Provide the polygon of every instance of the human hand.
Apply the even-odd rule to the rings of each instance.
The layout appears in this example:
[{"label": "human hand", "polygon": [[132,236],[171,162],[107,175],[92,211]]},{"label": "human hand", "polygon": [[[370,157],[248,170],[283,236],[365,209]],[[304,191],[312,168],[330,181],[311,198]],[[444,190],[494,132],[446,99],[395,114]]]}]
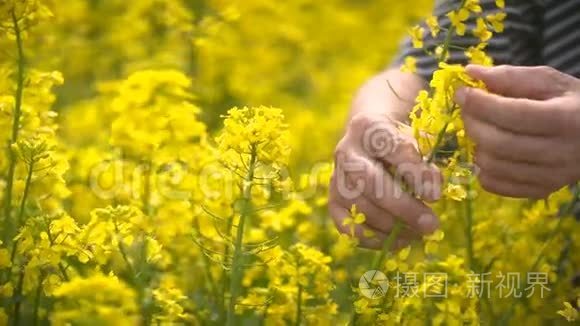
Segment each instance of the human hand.
[{"label": "human hand", "polygon": [[[419,199],[407,192],[403,184],[410,186],[417,197],[430,201],[439,199],[442,180],[440,172],[434,165],[425,163],[417,149],[416,143],[412,136],[402,133],[398,127],[398,122],[384,114],[362,112],[353,117],[347,127],[345,134],[336,147],[335,152],[335,169],[330,188],[329,209],[339,231],[346,233],[350,233],[350,226],[343,225],[344,219],[350,216],[349,211],[352,205],[356,205],[358,211],[364,213],[366,217],[365,225],[356,225],[355,234],[360,240],[361,246],[369,248],[379,248],[393,227],[396,220],[402,221],[406,226],[396,241],[393,249],[408,245],[410,241],[432,232],[438,227],[438,219],[432,210]],[[363,236],[363,227],[372,230],[376,236],[371,238]]]},{"label": "human hand", "polygon": [[466,72],[472,77],[484,81],[491,93],[471,88],[464,88],[457,91],[455,100],[461,107],[466,132],[476,144],[475,160],[480,170],[479,180],[483,188],[497,194],[514,197],[545,198],[551,193],[567,185],[580,180],[580,80],[549,67],[526,67],[508,66],[486,67],[469,65]]}]

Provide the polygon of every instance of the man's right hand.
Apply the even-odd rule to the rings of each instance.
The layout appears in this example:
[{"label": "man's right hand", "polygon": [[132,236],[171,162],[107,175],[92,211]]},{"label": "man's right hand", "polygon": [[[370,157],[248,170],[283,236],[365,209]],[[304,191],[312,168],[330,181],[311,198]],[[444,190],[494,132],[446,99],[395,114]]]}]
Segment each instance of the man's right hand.
[{"label": "man's right hand", "polygon": [[[432,201],[439,199],[442,180],[440,172],[434,165],[424,162],[417,148],[417,144],[413,137],[401,132],[397,121],[391,118],[386,108],[384,112],[366,110],[355,107],[365,100],[353,103],[353,115],[348,124],[344,135],[337,145],[335,151],[335,168],[330,187],[329,210],[339,231],[343,233],[350,233],[350,227],[343,224],[344,219],[350,216],[350,208],[355,204],[358,211],[364,213],[366,217],[365,225],[356,225],[355,234],[360,240],[360,246],[379,249],[398,219],[406,226],[396,241],[394,247],[399,248],[406,246],[413,240],[436,230],[439,223],[435,213],[421,200]],[[363,228],[369,229],[376,233],[374,237],[368,238],[363,235]],[[378,88],[368,86],[365,92],[376,92]],[[372,95],[365,93],[364,86],[358,97]],[[374,96],[375,99],[389,99],[384,96]],[[386,86],[384,92],[391,91]]]}]

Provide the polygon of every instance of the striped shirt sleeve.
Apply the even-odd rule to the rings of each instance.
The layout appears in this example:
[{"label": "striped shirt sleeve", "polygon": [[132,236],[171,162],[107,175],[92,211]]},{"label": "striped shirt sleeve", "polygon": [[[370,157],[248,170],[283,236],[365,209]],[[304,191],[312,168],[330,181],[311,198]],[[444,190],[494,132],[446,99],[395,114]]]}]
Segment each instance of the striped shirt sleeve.
[{"label": "striped shirt sleeve", "polygon": [[[542,8],[535,0],[513,0],[506,2],[506,12],[505,29],[504,33],[495,33],[493,38],[488,43],[487,52],[494,60],[494,64],[507,64],[531,66],[541,64],[541,40],[538,36],[541,28],[541,20]],[[417,49],[413,48],[411,40],[407,37],[403,42],[399,53],[394,61],[393,66],[399,67],[407,56],[411,56],[417,58],[417,74],[426,80],[430,80],[433,73],[437,67],[437,59],[425,53],[424,49]],[[468,30],[464,36],[455,36],[450,43],[455,46],[450,51],[449,63],[456,63],[467,64],[467,59],[461,48],[466,48],[477,45],[480,41],[469,32],[476,27],[476,17],[472,16],[467,22]],[[446,14],[451,11],[457,9],[460,5],[461,0],[443,0],[436,2],[433,14],[437,17],[442,28],[450,28],[451,24]],[[437,46],[444,42],[445,33],[440,33],[436,38],[432,38],[428,28],[423,22],[422,25],[426,31],[424,39],[425,49],[433,52]],[[500,12],[496,5],[494,0],[480,0],[484,15],[492,14]]]},{"label": "striped shirt sleeve", "polygon": [[542,40],[542,44],[541,55],[543,63],[564,72],[574,76],[580,79],[580,0],[545,0],[545,9],[543,12],[541,24],[544,28],[542,32],[539,36]]}]

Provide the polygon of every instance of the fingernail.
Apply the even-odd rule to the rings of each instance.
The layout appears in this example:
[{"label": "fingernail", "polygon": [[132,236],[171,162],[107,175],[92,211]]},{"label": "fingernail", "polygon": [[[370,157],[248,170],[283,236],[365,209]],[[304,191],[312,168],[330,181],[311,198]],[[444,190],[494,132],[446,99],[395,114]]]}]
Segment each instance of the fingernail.
[{"label": "fingernail", "polygon": [[438,224],[437,220],[435,216],[431,214],[422,214],[418,220],[418,223],[419,227],[423,233],[431,233],[437,229],[438,225]]},{"label": "fingernail", "polygon": [[456,103],[461,106],[463,106],[465,103],[466,98],[467,94],[467,89],[466,87],[462,87],[458,89],[457,90],[454,98]]}]

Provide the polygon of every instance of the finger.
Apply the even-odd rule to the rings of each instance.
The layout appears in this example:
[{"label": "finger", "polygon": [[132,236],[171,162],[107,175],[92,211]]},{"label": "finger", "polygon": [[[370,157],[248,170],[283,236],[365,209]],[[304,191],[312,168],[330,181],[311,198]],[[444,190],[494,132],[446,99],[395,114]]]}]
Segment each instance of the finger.
[{"label": "finger", "polygon": [[[345,225],[344,220],[350,216],[350,211],[339,204],[335,202],[329,202],[329,212],[333,220],[338,231],[342,234],[356,237],[359,241],[359,245],[365,248],[377,249],[382,247],[382,242],[388,235],[378,230],[375,230],[370,227],[363,225]],[[372,237],[367,236],[369,229],[373,233]]]},{"label": "finger", "polygon": [[394,217],[387,211],[377,206],[369,200],[365,198],[362,194],[355,198],[346,198],[341,195],[340,190],[336,182],[336,178],[334,176],[331,180],[331,186],[329,192],[329,198],[335,202],[339,203],[339,205],[345,208],[349,208],[355,205],[356,209],[364,214],[366,219],[366,224],[375,229],[381,232],[388,233],[392,229],[394,221]]},{"label": "finger", "polygon": [[518,133],[533,135],[551,136],[556,130],[555,125],[562,124],[561,115],[556,115],[554,111],[555,109],[551,103],[546,101],[537,101],[526,99],[519,99],[504,97],[498,95],[492,94],[480,89],[468,88],[461,88],[456,93],[455,100],[462,108],[462,115],[467,115],[487,123],[492,124],[504,129]]},{"label": "finger", "polygon": [[355,200],[346,200],[343,202],[345,207],[352,207],[352,205],[355,205],[358,211],[362,212],[366,218],[366,224],[373,228],[382,232],[386,233],[390,232],[393,226],[394,222],[394,217],[387,211],[377,206],[369,200],[362,196]]},{"label": "finger", "polygon": [[492,67],[488,67],[476,65],[468,65],[465,70],[472,78],[480,80],[484,82],[490,92],[508,97],[517,98],[525,98],[539,100],[544,100],[559,96],[565,93],[568,88],[570,78],[564,74],[552,68],[543,66],[529,67],[504,65]]},{"label": "finger", "polygon": [[422,157],[418,150],[416,142],[412,137],[401,132],[398,128],[395,123],[386,119],[378,120],[374,117],[362,116],[356,116],[351,123],[352,131],[351,139],[355,139],[361,142],[361,144],[355,144],[355,148],[362,150],[362,155],[375,159],[383,163],[386,168],[390,167],[394,167],[395,173],[399,174],[415,193],[425,200],[432,201],[439,199],[441,191],[434,186],[442,184],[438,181],[443,178],[437,166],[423,162]]},{"label": "finger", "polygon": [[517,183],[530,184],[548,190],[557,190],[560,185],[566,184],[567,177],[562,174],[561,170],[544,166],[506,160],[499,158],[488,152],[477,150],[475,157],[475,162],[482,172],[496,176],[498,178],[512,181]]},{"label": "finger", "polygon": [[438,168],[433,164],[427,164],[422,162],[418,164],[414,163],[403,163],[398,166],[397,167],[393,174],[394,178],[397,183],[404,184],[410,187],[414,195],[426,201],[431,202],[438,200],[441,196],[443,177]]},{"label": "finger", "polygon": [[499,128],[495,125],[486,123],[476,119],[469,115],[464,115],[463,117],[466,134],[475,142],[477,148],[490,153],[497,157],[507,160],[526,163],[539,164],[551,166],[557,163],[558,158],[551,155],[541,155],[548,149],[553,148],[556,144],[550,140],[542,137],[526,135],[517,135],[509,131]]},{"label": "finger", "polygon": [[504,178],[498,177],[482,171],[479,176],[480,184],[486,191],[507,197],[522,198],[530,198],[539,199],[547,197],[550,192],[535,185],[515,182]]},{"label": "finger", "polygon": [[391,175],[385,172],[382,166],[362,157],[358,157],[359,162],[366,167],[361,171],[350,171],[346,172],[346,178],[350,180],[350,183],[364,184],[363,191],[364,197],[370,200],[377,206],[389,212],[412,228],[423,234],[434,232],[438,226],[438,220],[432,210],[421,201],[415,198],[401,188],[400,183],[396,182]]},{"label": "finger", "polygon": [[[331,184],[329,196],[329,210],[339,232],[352,236],[354,230],[354,236],[358,238],[361,247],[372,249],[381,249],[384,241],[391,230],[394,222],[394,218],[383,210],[377,207],[369,201],[362,197],[355,203],[357,209],[364,213],[366,218],[366,225],[345,226],[343,222],[346,217],[350,217],[350,211],[348,207],[352,207],[353,201],[344,200],[340,195],[336,188],[334,175],[331,179]],[[414,230],[405,227],[393,244],[393,250],[396,251],[408,245],[413,241],[420,240],[422,236]],[[378,213],[383,214],[381,219],[372,219]],[[367,236],[368,231],[372,231],[375,234],[371,237]],[[378,224],[378,227],[373,226]]]},{"label": "finger", "polygon": [[[329,212],[337,228],[338,232],[349,236],[353,236],[357,238],[361,247],[371,249],[382,249],[383,245],[389,234],[373,228],[367,225],[344,225],[344,219],[351,216],[349,210],[336,203],[329,203]],[[417,233],[407,229],[402,231],[401,232],[394,241],[392,248],[393,252],[399,250],[407,246],[413,242],[422,239]],[[368,236],[368,231],[372,232],[373,236]]]}]

